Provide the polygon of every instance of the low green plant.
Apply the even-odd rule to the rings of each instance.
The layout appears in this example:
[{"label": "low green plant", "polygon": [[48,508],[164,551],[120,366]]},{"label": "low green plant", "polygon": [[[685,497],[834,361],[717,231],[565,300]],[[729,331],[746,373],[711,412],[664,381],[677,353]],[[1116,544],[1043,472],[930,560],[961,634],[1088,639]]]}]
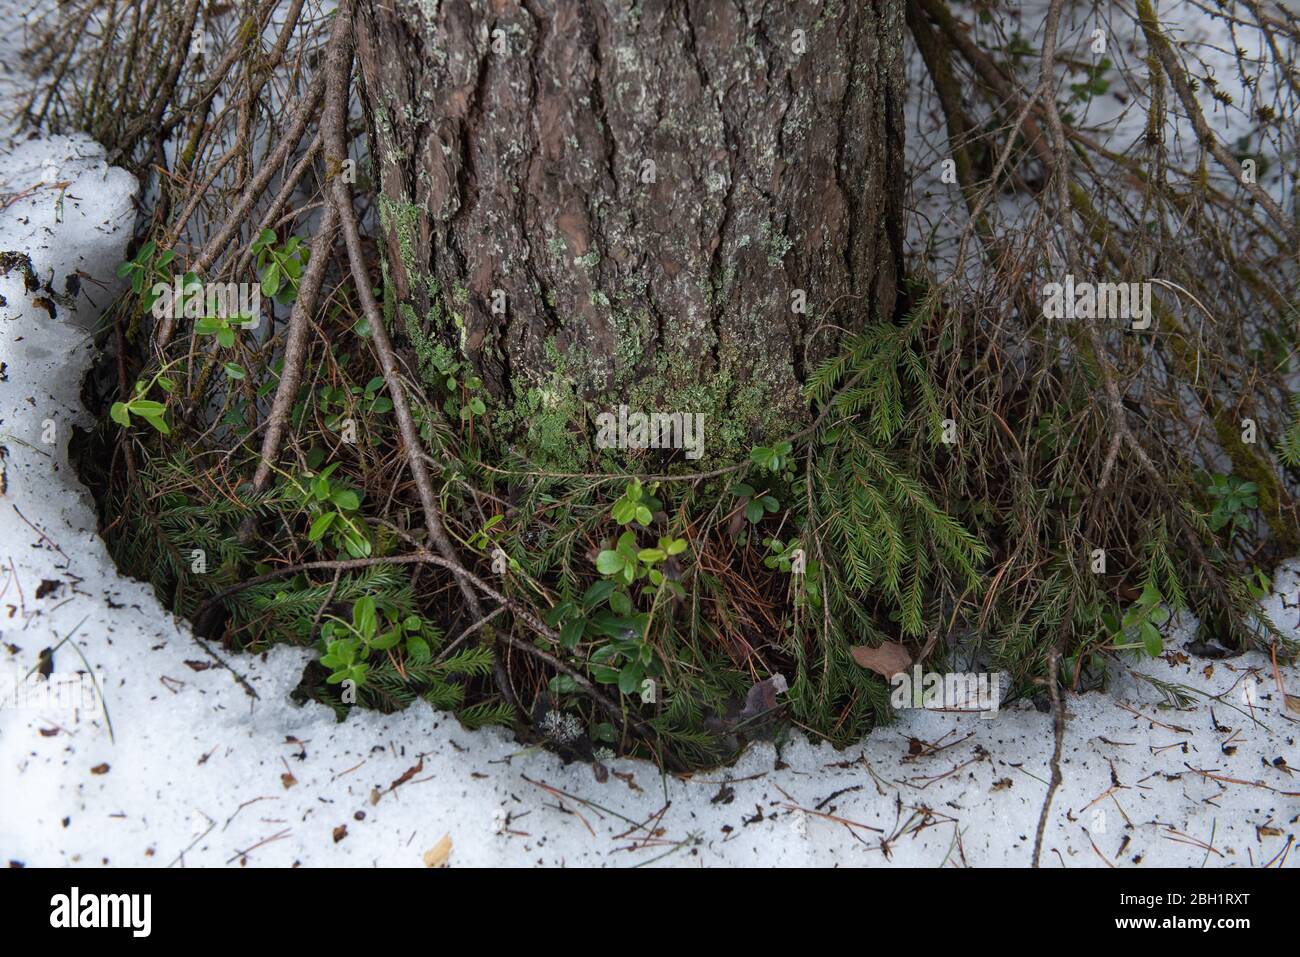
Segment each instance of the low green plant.
[{"label": "low green plant", "polygon": [[1163,653],[1163,635],[1161,629],[1170,621],[1170,614],[1163,604],[1164,599],[1154,581],[1147,580],[1139,597],[1120,618],[1108,611],[1103,618],[1111,632],[1114,650],[1140,650],[1153,658]]},{"label": "low green plant", "polygon": [[757,446],[752,449],[750,457],[752,462],[762,468],[772,472],[781,472],[788,466],[793,449],[793,444],[788,441],[781,441],[770,447],[764,446]]},{"label": "low green plant", "polygon": [[754,487],[746,483],[739,483],[732,488],[732,495],[747,500],[745,506],[745,516],[747,521],[752,524],[758,524],[766,515],[778,512],[780,508],[780,503],[778,499],[766,491],[760,492],[756,491]]},{"label": "low green plant", "polygon": [[146,422],[163,435],[169,435],[171,430],[165,420],[166,407],[164,403],[146,398],[155,385],[170,394],[175,388],[174,380],[164,375],[165,366],[147,382],[137,379],[132,396],[127,400],[113,402],[110,408],[110,417],[113,421],[126,428],[130,427],[133,416]]},{"label": "low green plant", "polygon": [[1256,483],[1244,480],[1232,475],[1215,474],[1210,476],[1204,490],[1214,503],[1208,521],[1211,529],[1218,533],[1227,526],[1230,540],[1239,531],[1249,530],[1253,522],[1247,512],[1258,508],[1258,487]]},{"label": "low green plant", "polygon": [[333,463],[322,470],[319,474],[306,476],[294,485],[298,491],[300,504],[312,518],[306,540],[318,545],[327,539],[335,550],[354,558],[363,558],[371,555],[372,545],[364,522],[358,514],[363,493],[359,490],[334,481],[332,477],[340,463]]},{"label": "low green plant", "polygon": [[662,506],[652,495],[646,493],[639,479],[632,479],[626,486],[623,496],[617,500],[611,510],[611,515],[621,526],[634,522],[643,526],[651,524],[653,512]]},{"label": "low green plant", "polygon": [[278,244],[275,232],[270,229],[264,229],[252,244],[251,250],[254,256],[263,294],[271,297],[280,304],[290,303],[296,298],[298,286],[302,273],[310,258],[310,250],[298,236],[292,236],[282,244]]},{"label": "low green plant", "polygon": [[160,249],[155,241],[150,240],[141,245],[136,254],[131,260],[121,263],[116,270],[118,278],[129,279],[132,293],[141,297],[144,312],[150,312],[159,295],[153,291],[157,284],[170,284],[172,280],[172,273],[167,267],[176,259],[176,253],[169,249]]},{"label": "low green plant", "polygon": [[363,686],[369,669],[368,659],[375,653],[403,646],[408,657],[417,664],[430,658],[429,644],[423,635],[427,625],[419,616],[409,615],[402,618],[390,607],[381,605],[368,594],[354,602],[350,621],[330,615],[321,627],[321,641],[324,652],[320,660],[322,665],[331,670],[327,683],[337,684],[350,679],[358,686]]}]

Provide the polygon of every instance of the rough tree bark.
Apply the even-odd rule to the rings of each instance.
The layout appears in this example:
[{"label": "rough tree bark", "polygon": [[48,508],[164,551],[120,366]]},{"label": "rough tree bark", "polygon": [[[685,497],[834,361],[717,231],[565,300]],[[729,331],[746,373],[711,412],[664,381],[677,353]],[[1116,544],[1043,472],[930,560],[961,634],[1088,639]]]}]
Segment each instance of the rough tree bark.
[{"label": "rough tree bark", "polygon": [[776,436],[806,415],[798,394],[801,380],[847,329],[894,314],[901,271],[903,3],[875,0],[362,0],[357,49],[380,196],[389,316],[432,384],[448,350],[475,366],[518,436],[546,442],[545,422],[562,431],[581,429],[591,414],[627,402],[633,409],[705,412],[709,458]]}]

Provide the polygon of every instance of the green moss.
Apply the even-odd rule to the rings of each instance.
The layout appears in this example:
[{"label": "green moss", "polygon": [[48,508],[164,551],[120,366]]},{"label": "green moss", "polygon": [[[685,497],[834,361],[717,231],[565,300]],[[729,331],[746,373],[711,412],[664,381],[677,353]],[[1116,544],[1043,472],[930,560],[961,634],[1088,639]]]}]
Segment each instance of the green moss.
[{"label": "green moss", "polygon": [[781,363],[765,358],[754,369],[743,368],[737,356],[724,350],[720,357],[721,368],[716,374],[700,377],[691,356],[663,352],[657,359],[653,373],[640,378],[630,389],[626,401],[630,409],[642,411],[677,411],[703,414],[705,427],[705,456],[691,467],[714,467],[744,458],[752,447],[796,431],[803,420],[806,404],[794,382],[784,389],[778,384],[789,379],[789,371]]},{"label": "green moss", "polygon": [[415,239],[423,211],[416,205],[404,200],[400,202],[392,200],[381,194],[379,198],[379,208],[381,225],[385,233],[393,236],[397,240],[401,264],[413,287],[423,278],[426,283],[432,283],[433,279],[424,273],[425,264],[420,262],[415,250]]},{"label": "green moss", "polygon": [[[416,252],[415,239],[422,210],[409,202],[396,202],[380,195],[379,208],[382,229],[397,240],[401,269],[407,280],[410,296],[427,299],[428,308],[422,317],[411,301],[399,301],[392,278],[392,263],[383,263],[385,286],[385,319],[393,329],[397,319],[401,321],[395,328],[402,333],[416,355],[422,380],[436,391],[441,391],[446,370],[456,361],[452,350],[442,338],[455,327],[457,340],[463,352],[465,339],[464,316],[446,309],[440,284],[426,269]],[[462,306],[468,302],[469,290],[458,285],[452,292],[451,301]]]},{"label": "green moss", "polygon": [[[529,385],[517,382],[509,408],[494,413],[494,426],[501,440],[547,471],[645,471],[657,453],[595,448],[595,416],[625,405],[633,412],[678,412],[704,415],[704,453],[701,459],[681,464],[682,471],[705,470],[745,459],[752,447],[795,432],[806,420],[806,403],[794,383],[783,390],[776,384],[789,379],[788,370],[764,363],[740,375],[737,357],[723,354],[723,368],[717,375],[698,376],[698,356],[682,351],[661,353],[648,370],[629,363],[620,368],[614,387],[602,388],[598,380],[605,363],[593,360],[575,346],[561,353],[553,340],[547,342],[544,362],[549,371]],[[620,339],[620,346],[641,358],[639,338]]]},{"label": "green moss", "polygon": [[[625,404],[631,411],[696,413],[704,416],[704,455],[683,467],[695,471],[742,460],[753,446],[795,432],[806,420],[806,403],[786,363],[764,355],[761,348],[721,351],[718,371],[701,375],[704,359],[716,346],[708,329],[691,342],[681,341],[647,359],[647,345],[657,339],[654,320],[644,305],[645,280],[636,276],[626,278],[612,296],[597,288],[590,292],[590,303],[607,312],[614,349],[594,352],[582,344],[571,344],[561,351],[553,339],[547,342],[539,368],[516,374],[510,397],[492,409],[493,431],[503,453],[511,447],[549,471],[642,470],[655,461],[636,451],[595,449],[595,416]],[[390,264],[385,264],[386,320],[397,325],[417,357],[421,378],[436,392],[441,392],[446,370],[457,358],[449,341],[458,342],[464,359],[464,319],[449,307],[468,304],[469,290],[459,285],[446,297],[415,251],[422,209],[380,196],[380,212],[382,228],[393,237],[412,299],[428,301],[427,313],[420,315],[413,301],[394,302]],[[763,241],[773,259],[789,249],[789,239],[764,229]],[[726,272],[716,278],[709,296],[715,305],[725,300],[732,277]],[[600,261],[599,253],[593,250],[573,261],[579,267],[592,270]]]},{"label": "green moss", "polygon": [[531,385],[516,381],[510,407],[497,411],[494,416],[494,430],[504,443],[511,446],[545,470],[563,472],[584,471],[590,467],[592,456],[592,438],[586,429],[586,408],[568,373],[566,358],[557,349],[552,338],[545,345],[545,361],[551,371],[545,378]]}]

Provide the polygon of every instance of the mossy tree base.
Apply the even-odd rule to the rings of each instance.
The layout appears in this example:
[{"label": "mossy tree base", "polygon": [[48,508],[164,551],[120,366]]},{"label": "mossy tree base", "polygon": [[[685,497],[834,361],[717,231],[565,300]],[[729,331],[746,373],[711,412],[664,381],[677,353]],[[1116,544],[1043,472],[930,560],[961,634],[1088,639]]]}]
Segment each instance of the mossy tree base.
[{"label": "mossy tree base", "polygon": [[358,55],[372,121],[372,151],[379,176],[388,280],[404,330],[438,389],[437,365],[425,354],[439,346],[461,352],[508,415],[513,406],[582,430],[581,412],[629,406],[705,414],[710,458],[771,438],[807,415],[800,390],[807,371],[835,350],[843,332],[894,316],[901,263],[903,28],[901,6],[839,2],[635,4],[612,0],[484,5],[461,1],[429,5],[364,4]]}]

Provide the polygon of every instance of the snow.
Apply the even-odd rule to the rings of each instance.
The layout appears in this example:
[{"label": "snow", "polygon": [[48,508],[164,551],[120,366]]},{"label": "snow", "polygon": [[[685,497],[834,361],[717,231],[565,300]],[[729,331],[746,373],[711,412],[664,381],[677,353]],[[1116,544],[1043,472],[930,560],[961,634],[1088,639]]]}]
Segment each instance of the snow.
[{"label": "snow", "polygon": [[[104,164],[102,149],[84,137],[53,137],[0,146],[0,248],[30,255],[36,277],[59,295],[27,290],[18,269],[0,279],[0,466],[0,675],[26,674],[46,648],[72,636],[54,655],[55,675],[93,670],[101,693],[76,706],[0,707],[0,860],[32,865],[281,866],[559,865],[654,866],[1016,866],[1029,864],[1053,749],[1052,718],[1027,703],[1005,704],[995,717],[916,709],[843,752],[794,736],[753,746],[735,765],[677,780],[642,762],[615,760],[604,784],[586,767],[520,745],[499,729],[470,732],[423,701],[397,716],[358,711],[339,724],[327,708],[288,700],[310,653],[282,646],[262,657],[219,658],[160,606],[146,585],[118,576],[99,538],[89,496],[67,463],[67,443],[74,424],[89,424],[79,400],[80,381],[92,358],[91,328],[110,295],[134,220],[135,181]],[[1045,830],[1043,866],[1255,866],[1286,863],[1300,817],[1298,722],[1266,657],[1256,652],[1211,663],[1180,651],[1191,625],[1183,621],[1163,658],[1136,665],[1145,674],[1192,689],[1191,707],[1171,711],[1151,685],[1117,673],[1111,693],[1069,696],[1062,774]],[[1300,600],[1300,560],[1279,568],[1267,610],[1294,633]],[[1276,672],[1287,688],[1300,688],[1296,667]],[[67,275],[81,276],[80,291],[63,303]],[[53,163],[60,186],[40,182]]]}]

